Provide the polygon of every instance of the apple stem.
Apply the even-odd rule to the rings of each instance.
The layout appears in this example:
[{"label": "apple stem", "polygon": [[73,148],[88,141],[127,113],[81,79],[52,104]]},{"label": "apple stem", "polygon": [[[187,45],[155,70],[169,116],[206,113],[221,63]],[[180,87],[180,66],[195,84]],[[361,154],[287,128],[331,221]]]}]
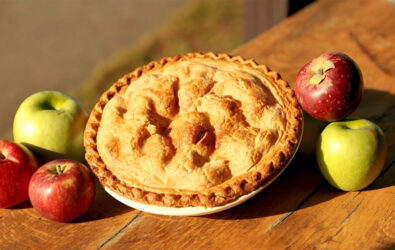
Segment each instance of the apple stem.
[{"label": "apple stem", "polygon": [[312,75],[309,81],[309,83],[315,85],[321,83],[325,78],[325,72],[326,72],[331,69],[335,68],[335,66],[333,62],[329,60],[325,60],[322,58],[320,58],[315,66],[312,71]]},{"label": "apple stem", "polygon": [[0,160],[2,160],[6,159],[5,155],[0,152]]},{"label": "apple stem", "polygon": [[60,175],[64,172],[65,168],[65,166],[63,165],[57,165],[56,168],[56,172],[59,176]]}]

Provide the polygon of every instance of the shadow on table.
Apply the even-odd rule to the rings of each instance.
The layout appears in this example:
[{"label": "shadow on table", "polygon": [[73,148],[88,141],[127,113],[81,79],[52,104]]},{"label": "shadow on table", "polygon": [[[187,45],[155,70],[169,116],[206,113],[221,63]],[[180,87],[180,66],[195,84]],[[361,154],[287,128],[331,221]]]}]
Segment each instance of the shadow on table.
[{"label": "shadow on table", "polygon": [[[206,218],[217,219],[228,219],[232,220],[256,218],[274,215],[289,213],[327,201],[346,193],[330,186],[323,178],[319,172],[317,163],[314,155],[309,157],[297,155],[293,161],[282,175],[269,186],[257,195],[246,202],[234,208],[215,214],[205,216]],[[362,102],[351,118],[364,118],[372,121],[376,123],[382,128],[386,135],[388,143],[388,153],[392,152],[394,145],[392,142],[395,135],[395,96],[387,92],[369,89],[364,91],[364,98]],[[390,162],[394,162],[393,155],[388,156],[385,169],[373,184],[369,186],[366,190],[370,190],[383,188],[395,185],[395,169],[389,166]]]},{"label": "shadow on table", "polygon": [[367,119],[379,125],[383,130],[387,137],[391,135],[394,136],[395,116],[395,95],[385,91],[381,91],[372,89],[366,89],[364,92],[362,101],[356,111],[350,115],[350,118],[362,118]]},{"label": "shadow on table", "polygon": [[297,155],[282,175],[266,188],[254,197],[242,204],[231,209],[215,214],[205,216],[206,218],[236,220],[257,218],[280,214],[291,213],[297,210],[330,200],[344,193],[333,188],[328,185],[319,172],[317,164],[314,156],[308,157]]},{"label": "shadow on table", "polygon": [[[96,194],[94,202],[87,212],[75,220],[69,223],[78,223],[99,220],[107,218],[124,214],[133,211],[133,209],[124,205],[116,200],[106,193],[96,179]],[[32,205],[29,199],[21,203],[6,209],[12,210],[16,210],[33,209]]]},{"label": "shadow on table", "polygon": [[366,188],[366,190],[374,190],[388,187],[393,186],[395,186],[395,160],[393,160],[392,163],[388,164],[388,165],[371,185]]},{"label": "shadow on table", "polygon": [[388,244],[381,248],[379,249],[384,250],[394,250],[395,248],[395,243],[388,243]]},{"label": "shadow on table", "polygon": [[14,210],[21,209],[32,208],[32,207],[31,203],[29,199],[27,199],[27,200],[23,202],[12,207],[6,209],[16,209]]},{"label": "shadow on table", "polygon": [[103,188],[96,178],[96,192],[95,201],[86,213],[77,219],[71,222],[74,223],[78,223],[99,220],[112,217],[117,216],[133,211],[134,209],[127,206],[119,202],[109,195]]}]

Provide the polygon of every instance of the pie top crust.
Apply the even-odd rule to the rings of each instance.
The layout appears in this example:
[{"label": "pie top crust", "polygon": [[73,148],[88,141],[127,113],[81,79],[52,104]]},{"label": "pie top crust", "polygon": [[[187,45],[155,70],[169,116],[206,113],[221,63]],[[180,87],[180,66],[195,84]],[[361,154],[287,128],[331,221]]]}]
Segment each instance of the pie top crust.
[{"label": "pie top crust", "polygon": [[178,207],[191,206],[216,206],[225,204],[260,187],[278,171],[282,170],[293,155],[299,142],[302,129],[302,114],[293,91],[278,74],[253,61],[223,54],[205,53],[192,53],[171,58],[166,58],[139,68],[123,77],[104,93],[92,111],[85,130],[84,140],[87,161],[102,184],[125,197],[137,201],[157,205]]}]

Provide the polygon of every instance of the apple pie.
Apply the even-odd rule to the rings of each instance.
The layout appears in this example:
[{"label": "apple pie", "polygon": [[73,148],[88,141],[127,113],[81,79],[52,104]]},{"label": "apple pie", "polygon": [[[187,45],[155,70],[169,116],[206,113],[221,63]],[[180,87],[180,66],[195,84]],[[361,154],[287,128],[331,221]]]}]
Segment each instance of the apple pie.
[{"label": "apple pie", "polygon": [[293,91],[278,74],[252,60],[246,60],[238,56],[234,57],[225,54],[203,53],[191,53],[174,57],[168,57],[138,68],[120,79],[104,92],[90,114],[84,136],[84,143],[86,150],[86,160],[102,184],[123,197],[142,203],[172,207],[202,206],[207,207],[219,206],[230,202],[261,187],[274,175],[285,168],[296,150],[302,133],[303,119],[302,113]]}]

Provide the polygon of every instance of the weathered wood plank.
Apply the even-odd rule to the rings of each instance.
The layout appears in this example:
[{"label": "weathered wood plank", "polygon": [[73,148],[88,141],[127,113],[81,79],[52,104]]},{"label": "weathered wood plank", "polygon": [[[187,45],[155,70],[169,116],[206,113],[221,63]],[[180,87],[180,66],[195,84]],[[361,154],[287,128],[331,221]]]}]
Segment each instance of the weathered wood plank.
[{"label": "weathered wood plank", "polygon": [[104,190],[97,183],[97,194],[93,206],[80,218],[70,223],[62,223],[52,222],[43,218],[33,209],[28,201],[21,204],[11,209],[0,209],[0,249],[11,249],[38,248],[43,246],[47,249],[67,249],[72,247],[74,249],[91,249],[101,245],[115,235],[139,212],[123,205],[116,201],[106,194]]}]

